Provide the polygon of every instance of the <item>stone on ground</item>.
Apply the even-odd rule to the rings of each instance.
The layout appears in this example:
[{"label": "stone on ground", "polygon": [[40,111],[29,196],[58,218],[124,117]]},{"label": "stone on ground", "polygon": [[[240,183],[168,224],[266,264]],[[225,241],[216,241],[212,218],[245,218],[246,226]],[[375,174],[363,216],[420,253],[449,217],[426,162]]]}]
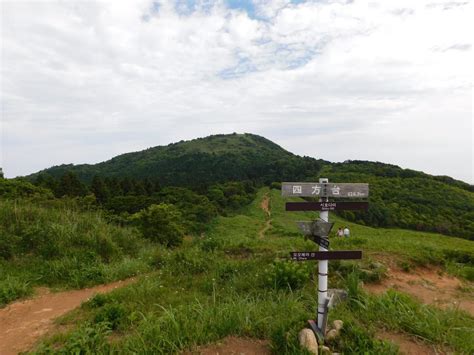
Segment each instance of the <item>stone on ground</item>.
[{"label": "stone on ground", "polygon": [[333,341],[339,335],[339,331],[335,329],[331,329],[326,333],[325,340],[329,342]]},{"label": "stone on ground", "polygon": [[312,330],[305,328],[300,331],[298,337],[301,347],[305,348],[306,349],[311,353],[317,355],[318,355],[318,345],[315,334],[314,334]]},{"label": "stone on ground", "polygon": [[337,320],[333,321],[333,325],[332,323],[334,329],[338,331],[340,331],[342,329],[343,325],[343,321],[341,320]]}]

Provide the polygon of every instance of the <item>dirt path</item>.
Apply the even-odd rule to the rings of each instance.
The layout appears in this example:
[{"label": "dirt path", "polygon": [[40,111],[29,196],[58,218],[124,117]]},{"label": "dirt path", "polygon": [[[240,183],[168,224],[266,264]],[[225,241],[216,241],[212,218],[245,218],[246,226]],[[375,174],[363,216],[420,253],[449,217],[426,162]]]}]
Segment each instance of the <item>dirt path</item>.
[{"label": "dirt path", "polygon": [[368,284],[364,287],[369,291],[376,294],[380,294],[386,291],[387,289],[392,288],[411,295],[418,299],[425,304],[430,304],[438,306],[442,308],[454,307],[458,307],[474,316],[474,296],[460,291],[462,284],[460,280],[455,277],[444,274],[439,269],[433,268],[420,268],[409,272],[405,272],[401,270],[393,269],[389,271],[388,277],[379,284]]},{"label": "dirt path", "polygon": [[446,354],[447,352],[443,349],[438,348],[434,345],[430,345],[413,337],[404,334],[391,332],[387,331],[379,331],[376,337],[382,340],[389,341],[399,346],[400,353],[406,355],[432,355]]},{"label": "dirt path", "polygon": [[0,354],[5,355],[16,354],[21,351],[26,351],[43,335],[53,328],[55,318],[63,315],[77,307],[96,293],[105,293],[134,282],[136,278],[132,278],[123,281],[119,281],[105,285],[101,285],[86,289],[54,293],[50,293],[47,289],[41,289],[37,297],[30,299],[13,303],[0,310]]},{"label": "dirt path", "polygon": [[260,206],[265,213],[267,219],[264,226],[259,232],[259,237],[260,239],[264,238],[266,232],[270,227],[271,229],[271,219],[270,202],[270,198],[268,194],[265,194],[263,198]]},{"label": "dirt path", "polygon": [[199,347],[190,351],[185,351],[182,355],[200,354],[201,355],[269,355],[271,354],[269,342],[265,340],[252,339],[229,336],[214,344]]}]

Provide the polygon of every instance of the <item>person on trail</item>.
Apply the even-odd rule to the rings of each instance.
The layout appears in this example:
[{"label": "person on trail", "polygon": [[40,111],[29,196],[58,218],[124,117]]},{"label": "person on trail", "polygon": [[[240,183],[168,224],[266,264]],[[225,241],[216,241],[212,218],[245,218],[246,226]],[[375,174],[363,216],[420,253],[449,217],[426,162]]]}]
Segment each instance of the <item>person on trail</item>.
[{"label": "person on trail", "polygon": [[346,238],[350,236],[350,231],[348,227],[346,226],[344,229],[343,233]]},{"label": "person on trail", "polygon": [[338,228],[337,235],[337,237],[343,237],[343,230],[340,226],[340,228]]}]

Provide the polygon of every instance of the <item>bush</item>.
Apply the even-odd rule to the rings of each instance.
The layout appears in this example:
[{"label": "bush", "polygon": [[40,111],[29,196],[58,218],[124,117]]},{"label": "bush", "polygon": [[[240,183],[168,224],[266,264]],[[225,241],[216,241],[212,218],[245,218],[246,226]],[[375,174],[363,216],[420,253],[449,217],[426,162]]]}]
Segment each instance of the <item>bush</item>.
[{"label": "bush", "polygon": [[184,229],[181,222],[182,216],[178,209],[174,205],[162,203],[158,205],[152,205],[145,209],[133,215],[132,219],[136,224],[144,237],[169,247],[173,247],[181,244],[184,234]]},{"label": "bush", "polygon": [[127,316],[127,312],[124,306],[119,304],[106,304],[96,315],[94,319],[94,323],[101,323],[105,322],[109,327],[110,329],[115,330],[119,327],[119,325],[125,321]]},{"label": "bush", "polygon": [[311,277],[310,263],[300,263],[289,261],[283,261],[277,260],[270,268],[265,271],[267,285],[279,289],[289,289],[293,290],[302,287]]},{"label": "bush", "polygon": [[31,286],[28,282],[15,277],[11,277],[7,276],[6,278],[0,281],[0,308],[13,300],[18,298],[27,296],[31,294],[32,290]]}]

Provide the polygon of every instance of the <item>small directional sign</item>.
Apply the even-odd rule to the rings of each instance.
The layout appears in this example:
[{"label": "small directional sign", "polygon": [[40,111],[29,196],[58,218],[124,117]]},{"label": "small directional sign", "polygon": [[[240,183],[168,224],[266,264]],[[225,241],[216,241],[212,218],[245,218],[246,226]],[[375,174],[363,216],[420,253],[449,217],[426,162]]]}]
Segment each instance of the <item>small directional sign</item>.
[{"label": "small directional sign", "polygon": [[329,247],[329,241],[327,238],[323,238],[319,236],[314,235],[309,237],[310,239],[320,246],[326,249],[330,248]]},{"label": "small directional sign", "polygon": [[323,211],[346,210],[368,210],[368,202],[287,202],[285,206],[287,211]]},{"label": "small directional sign", "polygon": [[335,223],[326,222],[322,220],[317,220],[319,221],[298,221],[296,222],[298,226],[303,233],[305,235],[307,235],[328,236],[334,224]]},{"label": "small directional sign", "polygon": [[362,251],[352,250],[350,251],[314,251],[292,252],[290,253],[291,259],[296,261],[317,260],[347,260],[362,259]]},{"label": "small directional sign", "polygon": [[366,183],[314,183],[292,182],[282,182],[282,196],[291,197],[299,196],[300,197],[324,197],[347,198],[368,198],[369,194],[369,185]]}]

